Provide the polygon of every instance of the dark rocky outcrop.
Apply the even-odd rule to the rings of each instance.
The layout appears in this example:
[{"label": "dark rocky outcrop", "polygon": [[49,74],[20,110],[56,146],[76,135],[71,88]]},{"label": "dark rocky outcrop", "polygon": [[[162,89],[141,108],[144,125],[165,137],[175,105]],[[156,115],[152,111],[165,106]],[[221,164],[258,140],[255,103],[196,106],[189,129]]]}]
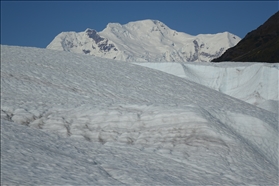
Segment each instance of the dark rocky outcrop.
[{"label": "dark rocky outcrop", "polygon": [[104,40],[104,38],[103,38],[99,35],[98,34],[96,30],[92,29],[87,29],[86,32],[89,38],[93,39],[97,45],[98,42],[99,44],[99,42]]},{"label": "dark rocky outcrop", "polygon": [[263,24],[256,29],[248,33],[237,45],[233,47],[228,49],[225,53],[218,58],[212,60],[212,62],[232,61],[243,62],[271,62],[269,63],[279,62],[279,11],[273,15]]}]

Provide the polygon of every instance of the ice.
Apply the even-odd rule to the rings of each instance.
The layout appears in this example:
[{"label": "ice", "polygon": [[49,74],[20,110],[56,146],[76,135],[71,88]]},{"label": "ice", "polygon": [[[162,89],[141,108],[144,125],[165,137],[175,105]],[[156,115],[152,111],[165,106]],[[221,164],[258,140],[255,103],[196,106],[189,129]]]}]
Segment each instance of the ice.
[{"label": "ice", "polygon": [[241,100],[268,110],[275,113],[278,113],[278,81],[279,77],[278,75],[278,63],[273,64],[263,63],[239,62],[235,63],[231,62],[213,63],[160,63],[136,63],[135,64],[162,71],[203,85]]},{"label": "ice", "polygon": [[[1,46],[1,185],[23,184],[28,185],[131,185],[278,185],[278,114],[261,108],[207,87],[183,77],[179,77],[156,70],[129,63],[70,53],[43,49],[11,46]],[[240,64],[239,68],[259,69],[264,74],[273,74],[273,68]],[[261,80],[263,87],[270,86],[266,81],[274,82],[272,78],[258,76],[257,80]],[[211,65],[196,64],[204,70]],[[267,97],[274,96],[272,87]],[[227,64],[221,64],[220,73]],[[229,69],[235,64],[227,63]],[[179,69],[176,63],[173,72]]]}]

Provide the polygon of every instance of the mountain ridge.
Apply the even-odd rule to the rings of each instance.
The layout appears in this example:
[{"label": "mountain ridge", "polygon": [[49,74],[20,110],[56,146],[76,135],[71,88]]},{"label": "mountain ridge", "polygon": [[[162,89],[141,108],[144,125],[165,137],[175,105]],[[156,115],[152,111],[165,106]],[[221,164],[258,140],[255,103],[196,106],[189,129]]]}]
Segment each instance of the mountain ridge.
[{"label": "mountain ridge", "polygon": [[99,32],[93,29],[88,28],[82,32],[62,32],[56,36],[50,44],[45,48],[49,49],[73,52],[96,56],[104,58],[133,62],[147,62],[154,61],[177,62],[200,61],[207,62],[214,58],[218,57],[229,48],[234,46],[241,40],[239,37],[228,32],[213,34],[201,34],[194,36],[173,30],[160,21],[147,19],[148,20],[143,20],[131,22],[122,25],[118,23],[109,23],[103,31]]},{"label": "mountain ridge", "polygon": [[257,29],[253,30],[246,35],[237,45],[227,50],[223,55],[218,58],[213,59],[212,62],[230,61],[247,62],[251,61],[258,62],[279,62],[279,53],[278,55],[279,47],[279,11],[278,11],[269,18],[261,25]]}]

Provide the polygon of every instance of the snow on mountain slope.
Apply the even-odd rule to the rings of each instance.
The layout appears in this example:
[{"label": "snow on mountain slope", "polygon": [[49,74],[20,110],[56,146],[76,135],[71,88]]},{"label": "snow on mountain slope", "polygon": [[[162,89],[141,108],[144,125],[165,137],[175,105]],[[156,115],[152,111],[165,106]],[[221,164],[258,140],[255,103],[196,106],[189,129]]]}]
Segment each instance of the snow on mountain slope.
[{"label": "snow on mountain slope", "polygon": [[[117,184],[140,185],[219,185],[274,185],[278,184],[278,115],[185,79],[134,64],[72,53],[25,47],[1,46],[1,124],[3,140],[1,151],[2,165],[1,175],[3,184],[25,183],[30,184]],[[13,123],[25,125],[16,127]]]},{"label": "snow on mountain slope", "polygon": [[121,25],[117,23],[109,23],[103,31],[99,32],[92,29],[87,29],[83,32],[63,32],[57,35],[51,43],[46,47],[49,49],[86,54],[110,59],[114,59],[133,62],[138,61],[163,61],[172,62],[205,61],[207,62],[223,54],[227,49],[236,45],[240,41],[239,37],[227,32],[215,34],[202,34],[195,36],[193,36],[180,32],[171,29],[162,22],[155,20],[141,20],[143,21],[130,22],[124,25]]},{"label": "snow on mountain slope", "polygon": [[194,82],[201,84],[218,91],[244,101],[249,103],[271,111],[278,114],[278,94],[279,64],[257,63],[235,63],[231,62],[217,63],[152,63],[134,63],[136,64],[158,70],[180,77],[185,78]]}]

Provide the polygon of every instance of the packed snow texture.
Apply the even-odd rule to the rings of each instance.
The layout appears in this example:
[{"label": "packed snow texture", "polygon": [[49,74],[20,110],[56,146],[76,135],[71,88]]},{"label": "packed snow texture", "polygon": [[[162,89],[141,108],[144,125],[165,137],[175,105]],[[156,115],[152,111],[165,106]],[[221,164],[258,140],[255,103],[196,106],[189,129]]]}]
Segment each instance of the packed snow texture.
[{"label": "packed snow texture", "polygon": [[228,49],[236,45],[241,39],[237,36],[228,32],[213,34],[201,34],[194,36],[173,30],[163,23],[157,20],[151,20],[144,20],[132,22],[123,25],[116,23],[109,23],[103,31],[99,32],[93,29],[87,29],[83,32],[63,32],[57,35],[46,48],[49,49],[78,53],[96,56],[104,58],[133,62],[138,61],[166,61],[170,62],[203,61],[208,62],[220,56]]},{"label": "packed snow texture", "polygon": [[23,47],[1,46],[1,144],[1,185],[10,184],[41,185],[50,184],[63,185],[67,184],[78,185],[225,185],[278,185],[278,115],[189,80],[159,71],[130,63],[65,52]]},{"label": "packed snow texture", "polygon": [[188,80],[201,84],[218,91],[244,101],[268,110],[275,113],[278,113],[278,95],[279,63],[272,64],[268,63],[242,63],[238,62],[236,63],[232,62],[214,63],[162,63],[156,63],[134,63],[136,64],[158,70],[180,77],[185,78]]}]

